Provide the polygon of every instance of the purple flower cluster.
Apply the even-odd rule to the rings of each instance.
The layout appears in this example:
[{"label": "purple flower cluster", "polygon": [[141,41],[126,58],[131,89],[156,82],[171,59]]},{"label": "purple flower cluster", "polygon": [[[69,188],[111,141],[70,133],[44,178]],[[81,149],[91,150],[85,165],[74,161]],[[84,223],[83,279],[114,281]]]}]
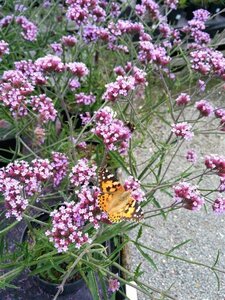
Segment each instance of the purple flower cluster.
[{"label": "purple flower cluster", "polygon": [[34,88],[32,84],[28,82],[25,75],[20,71],[13,70],[9,70],[4,72],[0,84],[0,101],[7,107],[8,107],[11,113],[14,117],[21,117],[27,114],[26,100],[26,96],[27,96],[33,92]]},{"label": "purple flower cluster", "polygon": [[119,290],[120,286],[120,282],[115,278],[110,277],[108,283],[108,290],[113,293]]},{"label": "purple flower cluster", "polygon": [[102,97],[105,100],[113,101],[113,102],[119,99],[120,96],[124,97],[128,96],[128,93],[133,90],[135,89],[135,78],[132,76],[118,76],[115,82],[113,82],[106,84],[106,90]]},{"label": "purple flower cluster", "polygon": [[54,210],[51,214],[52,220],[52,229],[47,231],[46,234],[49,238],[51,242],[53,242],[58,252],[66,252],[72,243],[78,250],[84,243],[91,242],[88,233],[84,232],[83,228],[85,224],[89,223],[93,224],[95,228],[99,228],[99,222],[104,218],[104,214],[99,211],[97,204],[97,197],[99,193],[99,190],[96,186],[91,189],[86,187],[78,193],[78,198],[79,202],[77,204],[74,202],[65,202],[58,210]]},{"label": "purple flower cluster", "polygon": [[52,155],[52,160],[51,164],[53,172],[53,183],[54,187],[57,187],[65,177],[67,173],[68,169],[69,161],[68,163],[68,158],[65,154],[58,152],[53,152]]},{"label": "purple flower cluster", "polygon": [[106,17],[106,13],[104,9],[101,5],[101,1],[97,0],[84,0],[72,1],[68,0],[65,2],[69,5],[68,8],[66,15],[68,19],[75,22],[78,26],[86,24],[91,21],[98,22],[102,22],[104,21]]},{"label": "purple flower cluster", "polygon": [[186,122],[181,122],[183,123],[172,124],[172,130],[171,130],[177,137],[181,137],[185,139],[185,140],[189,140],[193,138],[194,134],[191,130],[191,125]]},{"label": "purple flower cluster", "polygon": [[225,198],[222,198],[220,195],[214,202],[212,206],[213,211],[216,213],[220,214],[225,212]]},{"label": "purple flower cluster", "polygon": [[214,155],[210,154],[212,155],[207,155],[205,158],[205,164],[206,168],[216,171],[217,174],[222,177],[225,177],[225,157],[223,156]]},{"label": "purple flower cluster", "polygon": [[30,197],[37,193],[40,193],[42,189],[42,183],[45,183],[52,178],[52,167],[48,159],[33,159],[30,164],[24,161],[16,161],[7,165],[6,167],[1,168],[0,173],[0,192],[2,193],[5,200],[5,206],[7,210],[6,217],[14,217],[18,220],[22,220],[22,215],[26,208],[28,204],[28,197]]},{"label": "purple flower cluster", "polygon": [[216,108],[214,111],[215,117],[220,119],[220,129],[221,131],[225,131],[225,109],[221,108]]},{"label": "purple flower cluster", "polygon": [[15,217],[19,222],[22,218],[22,213],[26,210],[28,203],[27,199],[24,198],[23,193],[23,186],[19,181],[12,178],[5,178],[4,181],[4,188],[0,183],[0,191],[3,195],[5,202],[5,207],[7,210],[6,214],[6,218],[13,217]]},{"label": "purple flower cluster", "polygon": [[209,34],[203,31],[206,28],[205,23],[209,17],[211,15],[210,14],[207,10],[201,9],[194,11],[194,17],[192,20],[188,21],[188,25],[184,27],[183,31],[190,34],[190,36],[194,39],[195,43],[192,43],[190,46],[193,48],[201,49],[202,47],[203,46],[209,44],[211,40]]},{"label": "purple flower cluster", "polygon": [[180,202],[182,202],[184,207],[187,209],[192,210],[199,210],[202,206],[204,204],[204,200],[201,196],[199,192],[195,186],[193,186],[186,182],[180,182],[179,184],[173,187],[174,193],[174,200],[179,203]]},{"label": "purple flower cluster", "polygon": [[105,146],[106,146],[107,150],[114,151],[119,151],[119,153],[124,154],[127,152],[128,147],[128,143],[131,137],[131,133],[130,129],[126,126],[124,124],[121,120],[115,119],[113,117],[112,113],[105,109],[101,109],[95,113],[95,128],[91,131],[95,134],[102,139]]},{"label": "purple flower cluster", "polygon": [[179,0],[164,0],[165,5],[166,5],[171,9],[177,9],[177,5],[179,2]]},{"label": "purple flower cluster", "polygon": [[65,70],[65,67],[60,57],[49,54],[47,55],[39,58],[35,61],[35,65],[40,68],[41,71],[48,72],[61,72]]},{"label": "purple flower cluster", "polygon": [[9,44],[3,40],[0,40],[0,60],[1,62],[1,57],[6,54],[9,54]]},{"label": "purple flower cluster", "polygon": [[212,105],[206,100],[199,100],[201,101],[196,102],[195,106],[198,111],[200,112],[201,116],[207,117],[213,114],[214,109]]},{"label": "purple flower cluster", "polygon": [[30,103],[32,107],[32,109],[36,112],[38,112],[40,123],[46,123],[49,121],[55,121],[57,114],[57,112],[54,107],[52,100],[44,94],[42,94],[38,96],[31,96]]},{"label": "purple flower cluster", "polygon": [[90,182],[90,180],[96,177],[96,172],[97,166],[95,165],[90,166],[90,162],[85,158],[78,160],[77,164],[73,167],[71,173],[69,174],[69,178],[72,185],[77,187],[80,186],[87,186]]},{"label": "purple flower cluster", "polygon": [[203,49],[201,49],[194,51],[190,52],[191,60],[191,65],[193,69],[200,73],[204,75],[213,75],[219,77],[223,79],[225,78],[225,58],[221,52],[207,48]]},{"label": "purple flower cluster", "polygon": [[64,46],[71,47],[75,46],[77,43],[77,38],[71,35],[66,35],[68,36],[62,36],[61,41],[61,42]]},{"label": "purple flower cluster", "polygon": [[177,105],[179,105],[179,106],[188,104],[191,100],[191,98],[188,94],[184,93],[181,93],[176,99],[176,101],[175,99]]},{"label": "purple flower cluster", "polygon": [[125,180],[124,185],[125,190],[130,191],[132,196],[136,201],[140,202],[144,200],[145,195],[141,188],[140,187],[140,182],[136,179],[131,176]]},{"label": "purple flower cluster", "polygon": [[117,23],[111,22],[109,23],[108,28],[110,32],[113,36],[120,36],[124,34],[140,34],[144,33],[144,28],[142,24],[137,22],[133,22],[129,20],[123,20],[121,19],[116,22]]},{"label": "purple flower cluster", "polygon": [[148,13],[153,20],[157,20],[161,19],[161,15],[160,13],[159,6],[155,1],[151,0],[142,0],[141,5],[137,4],[135,8],[136,12],[139,16],[141,16],[147,13]]},{"label": "purple flower cluster", "polygon": [[23,36],[25,40],[31,41],[35,41],[37,37],[38,29],[36,25],[35,25],[24,16],[19,16],[15,18],[16,22],[17,23],[22,27],[23,33],[22,31],[22,36]]},{"label": "purple flower cluster", "polygon": [[168,56],[165,48],[161,46],[155,45],[152,42],[148,41],[140,41],[139,44],[139,50],[138,57],[141,62],[145,64],[152,63],[154,63],[162,67],[164,67],[169,64],[169,63],[171,60],[172,59]]},{"label": "purple flower cluster", "polygon": [[63,49],[61,43],[54,43],[50,44],[50,46],[54,53],[59,56],[63,53]]},{"label": "purple flower cluster", "polygon": [[83,77],[87,76],[89,73],[89,71],[85,64],[80,62],[76,62],[72,63],[67,63],[66,66],[69,71],[74,75],[80,78]]},{"label": "purple flower cluster", "polygon": [[34,85],[42,85],[47,83],[47,79],[42,70],[38,65],[34,63],[30,60],[20,60],[22,61],[15,62],[15,68],[16,70],[21,72],[26,78],[26,79]]},{"label": "purple flower cluster", "polygon": [[188,162],[190,162],[194,164],[197,162],[197,155],[195,151],[193,150],[188,150],[186,154],[186,158]]},{"label": "purple flower cluster", "polygon": [[75,95],[75,100],[77,104],[90,105],[94,103],[96,101],[96,97],[92,94],[87,95],[82,92],[83,93],[80,93]]},{"label": "purple flower cluster", "polygon": [[13,15],[8,15],[4,17],[0,20],[0,27],[4,27],[2,28],[6,27],[13,21],[14,17]]},{"label": "purple flower cluster", "polygon": [[114,71],[117,75],[122,76],[127,76],[128,74],[134,77],[134,81],[135,86],[141,85],[146,86],[148,85],[148,83],[146,79],[147,73],[141,69],[135,66],[133,66],[131,62],[129,62],[125,65],[124,69],[122,66],[118,66],[114,68]]}]

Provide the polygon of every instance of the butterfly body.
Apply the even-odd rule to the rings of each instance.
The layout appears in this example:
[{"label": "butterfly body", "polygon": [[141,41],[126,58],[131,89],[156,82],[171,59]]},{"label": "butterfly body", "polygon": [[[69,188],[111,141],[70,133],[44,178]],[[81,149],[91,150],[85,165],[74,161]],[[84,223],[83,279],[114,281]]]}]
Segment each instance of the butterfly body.
[{"label": "butterfly body", "polygon": [[98,197],[98,204],[101,210],[107,213],[110,221],[115,222],[119,222],[123,220],[128,219],[138,221],[143,217],[143,213],[141,208],[137,201],[133,198],[130,191],[126,191],[123,185],[116,179],[114,175],[110,174],[106,169],[101,169],[99,173],[99,182],[101,193]]}]

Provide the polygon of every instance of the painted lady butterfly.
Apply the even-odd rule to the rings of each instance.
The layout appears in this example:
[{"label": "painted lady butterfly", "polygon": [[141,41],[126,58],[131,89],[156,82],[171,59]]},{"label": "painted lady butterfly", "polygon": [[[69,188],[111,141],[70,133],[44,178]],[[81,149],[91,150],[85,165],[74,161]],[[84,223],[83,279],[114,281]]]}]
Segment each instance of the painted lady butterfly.
[{"label": "painted lady butterfly", "polygon": [[101,210],[107,213],[108,217],[111,222],[119,222],[127,219],[136,221],[140,221],[144,215],[140,205],[131,195],[131,191],[126,191],[123,185],[117,180],[115,176],[111,174],[105,169],[101,169],[99,173],[99,179],[98,177],[101,193],[98,197],[98,204]]}]

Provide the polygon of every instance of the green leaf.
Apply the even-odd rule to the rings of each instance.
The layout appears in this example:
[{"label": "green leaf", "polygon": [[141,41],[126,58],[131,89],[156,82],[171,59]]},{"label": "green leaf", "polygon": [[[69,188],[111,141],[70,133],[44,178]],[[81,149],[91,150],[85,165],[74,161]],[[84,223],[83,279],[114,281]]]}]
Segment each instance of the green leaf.
[{"label": "green leaf", "polygon": [[143,228],[144,227],[140,226],[136,239],[136,243],[138,240],[142,235],[143,231]]},{"label": "green leaf", "polygon": [[139,277],[145,272],[141,271],[140,270],[140,269],[142,265],[142,263],[140,262],[134,271],[134,280],[138,279],[138,277]]},{"label": "green leaf", "polygon": [[150,264],[156,271],[157,269],[157,267],[154,261],[149,254],[143,251],[139,245],[135,244],[137,249],[138,249],[141,254]]},{"label": "green leaf", "polygon": [[15,221],[15,222],[11,224],[2,230],[0,232],[0,236],[3,235],[4,235],[16,225],[20,222],[19,221]]},{"label": "green leaf", "polygon": [[215,276],[217,281],[217,286],[219,292],[220,289],[220,280],[218,275],[214,270],[213,272]]},{"label": "green leaf", "polygon": [[183,242],[175,246],[168,251],[167,250],[166,255],[168,255],[172,253],[174,251],[180,248],[184,245],[190,242],[191,241],[193,240],[189,239],[187,240],[186,240]]},{"label": "green leaf", "polygon": [[95,274],[93,271],[89,271],[87,276],[88,282],[88,287],[92,295],[93,299],[100,299],[100,296],[98,287]]},{"label": "green leaf", "polygon": [[213,268],[216,266],[219,260],[220,254],[220,252],[219,249],[214,263],[212,267]]}]

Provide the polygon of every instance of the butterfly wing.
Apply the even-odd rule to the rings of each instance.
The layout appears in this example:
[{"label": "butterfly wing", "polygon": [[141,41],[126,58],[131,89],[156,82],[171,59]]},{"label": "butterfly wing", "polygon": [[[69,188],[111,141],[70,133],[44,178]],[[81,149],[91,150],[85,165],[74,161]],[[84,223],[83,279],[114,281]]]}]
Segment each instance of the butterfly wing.
[{"label": "butterfly wing", "polygon": [[110,173],[107,169],[103,168],[104,169],[100,169],[98,178],[100,190],[101,190],[101,194],[98,197],[98,205],[102,211],[106,212],[107,214],[109,211],[109,209],[112,204],[113,199],[115,195],[115,192],[119,190],[124,191],[125,191],[123,187],[113,174]]},{"label": "butterfly wing", "polygon": [[99,185],[102,193],[98,197],[98,204],[101,210],[107,213],[108,217],[111,222],[119,222],[123,220],[129,220],[140,221],[143,217],[143,212],[139,204],[135,199],[131,197],[130,192],[126,191],[122,184],[118,181],[116,177],[109,172],[109,171],[105,169],[101,169],[99,173]]}]

